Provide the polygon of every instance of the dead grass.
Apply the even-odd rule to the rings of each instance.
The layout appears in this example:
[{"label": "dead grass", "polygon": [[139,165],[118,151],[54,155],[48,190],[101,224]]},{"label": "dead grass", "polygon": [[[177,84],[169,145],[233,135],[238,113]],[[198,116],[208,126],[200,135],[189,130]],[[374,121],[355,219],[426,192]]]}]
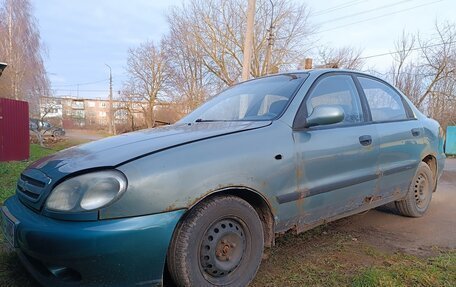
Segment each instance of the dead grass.
[{"label": "dead grass", "polygon": [[268,259],[264,260],[252,286],[354,286],[358,287],[381,286],[456,286],[456,251],[439,251],[437,256],[428,258],[415,256],[391,250],[389,252],[371,245],[348,233],[344,233],[332,230],[330,224],[298,235],[287,234],[283,237],[278,239],[276,247],[268,251]]}]

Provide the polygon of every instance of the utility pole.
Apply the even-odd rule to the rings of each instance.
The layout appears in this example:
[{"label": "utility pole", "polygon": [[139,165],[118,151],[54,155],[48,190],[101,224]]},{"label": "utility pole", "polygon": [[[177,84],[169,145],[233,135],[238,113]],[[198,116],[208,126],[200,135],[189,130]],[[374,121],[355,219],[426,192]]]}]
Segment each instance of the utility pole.
[{"label": "utility pole", "polygon": [[250,73],[250,65],[253,48],[252,50],[253,42],[254,18],[255,16],[255,8],[256,0],[249,0],[248,2],[247,19],[247,23],[245,36],[243,56],[243,61],[242,80],[245,81],[249,79]]},{"label": "utility pole", "polygon": [[265,63],[264,63],[266,74],[270,74],[271,72],[271,64],[272,50],[274,43],[274,36],[273,32],[274,26],[273,27],[274,15],[274,4],[272,0],[270,0],[271,6],[271,19],[270,26],[268,30],[269,34],[267,40],[268,40],[268,44],[265,59]]},{"label": "utility pole", "polygon": [[115,129],[113,123],[113,115],[112,110],[113,112],[112,105],[112,100],[113,102],[112,96],[113,98],[112,91],[112,70],[110,66],[106,64],[105,64],[109,69],[110,72],[109,77],[110,87],[109,96],[108,115],[108,130],[109,134],[115,134]]},{"label": "utility pole", "polygon": [[305,62],[304,69],[312,69],[313,67],[313,62],[312,58],[305,58]]}]

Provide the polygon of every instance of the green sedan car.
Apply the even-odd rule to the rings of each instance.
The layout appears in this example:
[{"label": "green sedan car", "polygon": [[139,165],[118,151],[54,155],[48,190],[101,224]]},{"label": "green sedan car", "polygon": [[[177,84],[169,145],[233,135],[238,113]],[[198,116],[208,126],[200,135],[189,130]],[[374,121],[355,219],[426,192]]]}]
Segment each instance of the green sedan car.
[{"label": "green sedan car", "polygon": [[444,166],[443,133],[438,123],[422,114],[403,94],[386,82],[367,74],[345,70],[310,70],[273,75],[241,83],[227,89],[201,106],[174,125],[111,137],[68,149],[35,162],[25,169],[18,180],[16,194],[7,200],[2,208],[2,227],[6,238],[30,273],[44,286],[162,286],[165,272],[177,286],[246,286],[253,280],[260,265],[264,247],[274,247],[275,236],[289,230],[301,232],[327,222],[393,202],[399,213],[411,217],[422,217],[428,208]]}]

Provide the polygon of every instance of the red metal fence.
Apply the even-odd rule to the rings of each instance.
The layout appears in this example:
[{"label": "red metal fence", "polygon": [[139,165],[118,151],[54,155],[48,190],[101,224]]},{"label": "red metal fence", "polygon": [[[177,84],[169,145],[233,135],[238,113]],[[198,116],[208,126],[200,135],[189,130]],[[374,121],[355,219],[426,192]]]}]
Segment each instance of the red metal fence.
[{"label": "red metal fence", "polygon": [[24,101],[20,101],[2,98],[0,98],[0,161],[25,160],[29,158],[29,143],[30,139],[29,132],[29,112],[28,103]]}]

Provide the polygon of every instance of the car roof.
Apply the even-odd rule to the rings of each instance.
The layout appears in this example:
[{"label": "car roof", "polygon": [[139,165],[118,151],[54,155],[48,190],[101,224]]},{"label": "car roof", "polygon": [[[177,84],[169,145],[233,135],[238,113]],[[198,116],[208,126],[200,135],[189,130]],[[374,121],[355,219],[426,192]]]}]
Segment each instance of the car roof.
[{"label": "car roof", "polygon": [[314,69],[300,70],[295,70],[279,73],[275,75],[288,74],[297,74],[306,73],[318,76],[326,73],[333,72],[343,72],[360,74],[369,76],[378,78],[377,77],[371,74],[355,70],[348,69],[330,68],[318,68]]},{"label": "car roof", "polygon": [[236,84],[244,83],[252,81],[259,79],[271,77],[276,76],[294,74],[312,74],[312,75],[317,77],[323,74],[333,72],[344,72],[364,75],[377,78],[376,76],[366,73],[354,70],[347,69],[331,68],[315,68],[317,69],[295,70],[286,71],[282,72],[273,74],[264,75],[256,78],[254,78],[244,81],[242,81]]},{"label": "car roof", "polygon": [[294,70],[286,71],[274,74],[270,74],[240,82],[235,85],[252,81],[259,79],[271,77],[275,76],[286,75],[294,74],[295,75],[299,74],[304,75],[311,75],[315,78],[317,78],[321,75],[328,73],[341,73],[339,72],[361,75],[374,78],[380,81],[385,83],[393,88],[398,91],[396,87],[392,86],[391,84],[375,75],[364,72],[349,69],[331,68],[317,68],[313,69]]}]

